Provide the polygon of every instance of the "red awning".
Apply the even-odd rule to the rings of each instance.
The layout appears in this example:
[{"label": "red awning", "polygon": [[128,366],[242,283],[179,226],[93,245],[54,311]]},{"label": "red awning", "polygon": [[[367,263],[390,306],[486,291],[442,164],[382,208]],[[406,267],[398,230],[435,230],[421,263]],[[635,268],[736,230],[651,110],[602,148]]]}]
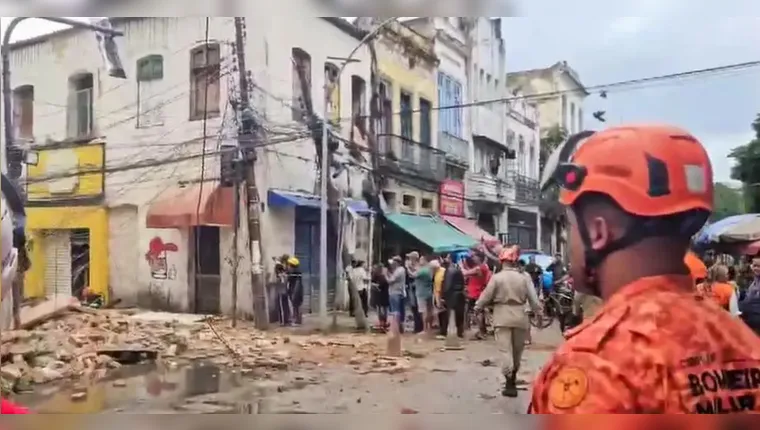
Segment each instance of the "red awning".
[{"label": "red awning", "polygon": [[442,218],[456,229],[480,242],[484,242],[488,244],[495,243],[499,243],[499,239],[495,237],[479,227],[475,221],[466,218],[449,216],[442,216]]},{"label": "red awning", "polygon": [[234,220],[233,216],[234,198],[234,193],[232,188],[221,187],[216,183],[199,184],[183,187],[172,187],[166,190],[159,195],[149,209],[146,218],[146,227],[151,228],[186,228],[192,226],[217,226],[232,227]]}]

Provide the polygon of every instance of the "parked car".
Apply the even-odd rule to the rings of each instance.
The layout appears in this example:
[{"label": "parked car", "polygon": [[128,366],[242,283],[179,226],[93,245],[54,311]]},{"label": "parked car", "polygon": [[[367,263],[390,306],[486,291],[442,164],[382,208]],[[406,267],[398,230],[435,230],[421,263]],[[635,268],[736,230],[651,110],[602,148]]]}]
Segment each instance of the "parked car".
[{"label": "parked car", "polygon": [[551,290],[553,283],[553,273],[547,270],[548,266],[552,263],[553,257],[536,250],[525,250],[521,252],[520,260],[526,264],[528,263],[531,257],[535,257],[535,261],[543,270],[542,282],[544,290]]}]

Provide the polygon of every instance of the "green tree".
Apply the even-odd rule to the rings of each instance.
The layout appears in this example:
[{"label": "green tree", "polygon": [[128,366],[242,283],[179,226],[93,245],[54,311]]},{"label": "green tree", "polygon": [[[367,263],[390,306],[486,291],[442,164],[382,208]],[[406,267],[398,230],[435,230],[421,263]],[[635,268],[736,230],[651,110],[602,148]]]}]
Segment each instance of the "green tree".
[{"label": "green tree", "polygon": [[[540,171],[543,172],[547,160],[554,150],[562,144],[568,138],[568,132],[562,126],[557,125],[548,129],[546,133],[540,140],[539,159],[540,167]],[[564,214],[564,207],[558,202],[559,190],[556,185],[553,185],[542,193],[539,205],[541,210],[545,216],[556,219],[562,218]]]},{"label": "green tree", "polygon": [[735,160],[735,164],[732,169],[732,178],[742,182],[744,186],[744,196],[747,210],[753,213],[760,212],[760,114],[758,114],[752,124],[752,128],[755,132],[755,136],[753,140],[732,150],[728,157]]},{"label": "green tree", "polygon": [[743,205],[743,196],[741,191],[722,183],[716,183],[714,191],[714,208],[713,213],[710,219],[713,222],[718,221],[724,218],[742,213]]},{"label": "green tree", "polygon": [[543,169],[547,160],[554,150],[567,139],[568,133],[565,129],[558,125],[555,125],[547,130],[546,134],[540,140],[540,150],[539,155],[540,171],[543,171]]}]

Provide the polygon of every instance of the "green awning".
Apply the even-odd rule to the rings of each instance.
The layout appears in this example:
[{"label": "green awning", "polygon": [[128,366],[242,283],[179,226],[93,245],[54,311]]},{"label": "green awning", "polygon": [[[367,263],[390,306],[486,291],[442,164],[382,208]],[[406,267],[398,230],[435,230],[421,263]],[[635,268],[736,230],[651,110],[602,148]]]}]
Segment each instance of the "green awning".
[{"label": "green awning", "polygon": [[451,252],[469,249],[477,245],[477,241],[447,224],[444,220],[428,216],[420,216],[394,213],[392,214],[385,214],[386,219],[393,224],[411,235],[430,248],[435,253],[442,253]]}]

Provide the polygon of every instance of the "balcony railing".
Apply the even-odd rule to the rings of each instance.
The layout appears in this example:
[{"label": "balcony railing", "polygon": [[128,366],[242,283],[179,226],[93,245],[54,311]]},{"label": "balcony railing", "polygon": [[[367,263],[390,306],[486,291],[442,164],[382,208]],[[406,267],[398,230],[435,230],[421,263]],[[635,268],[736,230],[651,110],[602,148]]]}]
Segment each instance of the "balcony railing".
[{"label": "balcony railing", "polygon": [[467,141],[445,132],[439,132],[438,143],[440,149],[445,152],[445,156],[447,161],[465,166],[469,166],[469,146]]},{"label": "balcony railing", "polygon": [[529,204],[538,204],[541,197],[540,192],[540,186],[539,181],[523,175],[517,174],[515,176],[515,187],[516,193],[515,197],[517,202]]},{"label": "balcony railing", "polygon": [[445,177],[445,152],[399,135],[385,134],[378,134],[379,168],[434,181],[442,181]]},{"label": "balcony railing", "polygon": [[466,180],[466,187],[468,199],[475,201],[487,202],[504,204],[509,203],[514,201],[514,186],[506,179],[483,173],[468,173]]}]

